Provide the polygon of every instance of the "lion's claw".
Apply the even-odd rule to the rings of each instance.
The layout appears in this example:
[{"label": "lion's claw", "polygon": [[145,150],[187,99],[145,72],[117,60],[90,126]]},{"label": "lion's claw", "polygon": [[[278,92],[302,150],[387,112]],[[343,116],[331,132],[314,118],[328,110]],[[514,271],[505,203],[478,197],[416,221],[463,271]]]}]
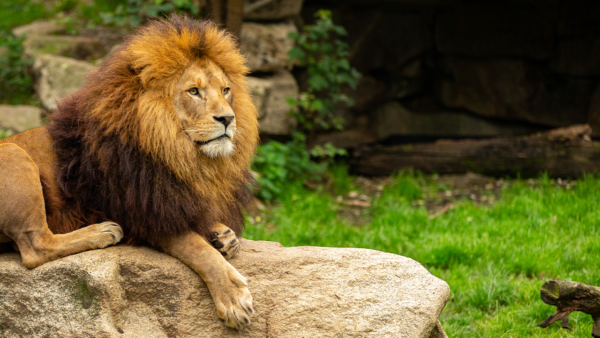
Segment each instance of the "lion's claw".
[{"label": "lion's claw", "polygon": [[233,328],[240,330],[244,327],[250,325],[252,316],[254,312],[252,305],[252,297],[247,286],[247,280],[232,266],[228,273],[230,285],[226,288],[226,292],[216,292],[213,296],[219,317],[224,320],[227,326]]}]

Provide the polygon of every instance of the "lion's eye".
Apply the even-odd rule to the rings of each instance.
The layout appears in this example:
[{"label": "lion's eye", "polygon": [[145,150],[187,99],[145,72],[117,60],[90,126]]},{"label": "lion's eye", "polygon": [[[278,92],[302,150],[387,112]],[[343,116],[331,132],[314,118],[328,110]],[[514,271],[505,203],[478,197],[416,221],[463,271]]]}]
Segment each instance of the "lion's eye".
[{"label": "lion's eye", "polygon": [[198,95],[199,93],[198,89],[196,88],[191,88],[188,92],[193,95]]},{"label": "lion's eye", "polygon": [[230,88],[229,87],[225,87],[224,89],[223,87],[223,94],[226,95],[230,92]]}]

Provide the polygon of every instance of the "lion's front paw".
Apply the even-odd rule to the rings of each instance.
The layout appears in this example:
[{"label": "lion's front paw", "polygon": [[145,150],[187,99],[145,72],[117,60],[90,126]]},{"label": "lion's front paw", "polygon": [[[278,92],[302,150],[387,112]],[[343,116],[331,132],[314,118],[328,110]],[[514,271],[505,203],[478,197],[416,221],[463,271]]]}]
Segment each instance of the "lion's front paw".
[{"label": "lion's front paw", "polygon": [[233,230],[225,226],[223,226],[212,230],[216,230],[211,232],[211,242],[214,247],[227,259],[233,258],[240,250],[241,246],[240,242],[237,238]]},{"label": "lion's front paw", "polygon": [[252,305],[252,297],[247,286],[248,280],[244,277],[234,268],[230,266],[228,270],[228,279],[224,284],[219,286],[216,290],[211,290],[216,307],[218,316],[223,319],[228,327],[236,328],[239,330],[250,324],[250,320],[254,313]]},{"label": "lion's front paw", "polygon": [[120,241],[123,237],[123,231],[121,227],[116,223],[107,221],[99,224],[94,224],[84,228],[89,235],[90,236],[90,240],[95,248],[104,248],[111,245],[114,245]]}]

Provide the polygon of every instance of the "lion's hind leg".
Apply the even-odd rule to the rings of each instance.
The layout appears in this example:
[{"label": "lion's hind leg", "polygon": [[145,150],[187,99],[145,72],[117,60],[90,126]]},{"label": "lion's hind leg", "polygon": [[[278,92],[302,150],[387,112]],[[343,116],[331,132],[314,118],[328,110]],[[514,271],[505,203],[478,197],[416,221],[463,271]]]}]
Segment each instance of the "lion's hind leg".
[{"label": "lion's hind leg", "polygon": [[123,236],[122,229],[117,224],[110,222],[92,225],[67,234],[56,235],[51,232],[47,225],[43,194],[38,167],[26,152],[15,144],[8,143],[0,145],[0,234],[13,240],[21,254],[24,265],[28,268],[32,268],[61,257],[92,249],[101,248],[115,244],[121,240]]},{"label": "lion's hind leg", "polygon": [[212,245],[227,259],[234,257],[241,249],[241,244],[233,230],[221,223],[216,223],[211,229],[210,236],[211,236],[210,240]]}]

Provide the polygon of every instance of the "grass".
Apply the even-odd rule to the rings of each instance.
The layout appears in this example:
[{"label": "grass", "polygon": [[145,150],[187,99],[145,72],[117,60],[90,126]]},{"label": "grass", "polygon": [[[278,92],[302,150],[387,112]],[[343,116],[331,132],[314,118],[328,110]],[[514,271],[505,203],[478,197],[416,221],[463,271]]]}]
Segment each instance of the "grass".
[{"label": "grass", "polygon": [[249,217],[245,238],[276,241],[286,246],[302,245],[369,248],[410,257],[422,263],[431,273],[447,282],[452,290],[451,298],[440,318],[449,337],[589,337],[592,329],[592,317],[579,313],[571,314],[571,331],[560,329],[557,323],[544,330],[535,326],[553,313],[554,308],[543,303],[539,295],[539,289],[544,282],[551,279],[567,279],[600,286],[600,226],[600,178],[586,177],[568,189],[543,175],[534,187],[522,181],[512,181],[502,189],[501,196],[493,205],[481,205],[468,200],[456,201],[454,209],[432,219],[426,208],[413,203],[438,188],[423,176],[412,174],[399,174],[367,210],[370,222],[361,226],[353,225],[338,216],[339,204],[336,200],[335,195],[354,189],[352,179],[342,172],[332,186],[333,195],[325,193],[322,187],[313,192],[296,183],[288,186],[278,205],[266,208],[261,215]]}]

